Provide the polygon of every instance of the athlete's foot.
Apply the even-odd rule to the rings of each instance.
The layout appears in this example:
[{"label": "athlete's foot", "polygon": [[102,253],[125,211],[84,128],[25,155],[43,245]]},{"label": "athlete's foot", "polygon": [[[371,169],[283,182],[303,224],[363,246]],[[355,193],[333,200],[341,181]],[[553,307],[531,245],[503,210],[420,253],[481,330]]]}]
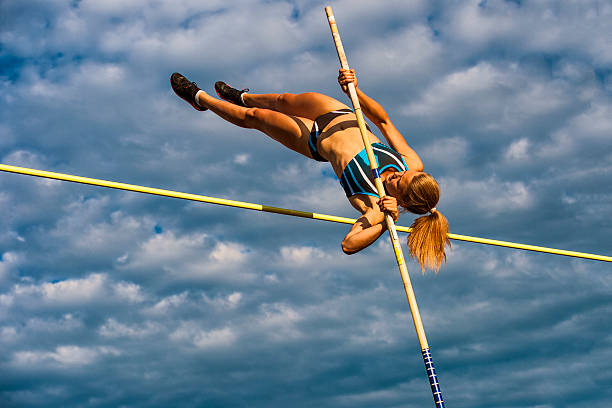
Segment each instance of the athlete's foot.
[{"label": "athlete's foot", "polygon": [[232,87],[221,81],[215,83],[214,87],[219,97],[225,100],[240,106],[247,107],[243,100],[242,95],[243,94],[249,91],[249,89],[238,90]]},{"label": "athlete's foot", "polygon": [[195,109],[201,111],[205,111],[208,109],[206,107],[202,107],[198,105],[195,98],[198,91],[200,91],[195,82],[191,82],[185,77],[179,73],[174,72],[171,76],[170,80],[171,86],[175,93],[180,97],[190,104]]}]

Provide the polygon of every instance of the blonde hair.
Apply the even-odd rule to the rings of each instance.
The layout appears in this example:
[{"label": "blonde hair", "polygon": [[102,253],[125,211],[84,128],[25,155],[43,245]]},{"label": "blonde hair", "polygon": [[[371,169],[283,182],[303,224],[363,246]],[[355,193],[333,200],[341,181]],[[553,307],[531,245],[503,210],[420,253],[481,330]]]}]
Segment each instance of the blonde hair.
[{"label": "blonde hair", "polygon": [[408,237],[407,243],[410,255],[419,262],[422,273],[427,269],[432,269],[437,273],[442,264],[446,262],[446,255],[445,250],[446,246],[451,246],[448,236],[449,226],[445,217],[435,208],[439,200],[440,194],[439,187],[435,179],[426,172],[413,177],[408,188],[399,199],[400,205],[410,212],[417,214],[430,214],[417,218],[411,226],[412,230]]}]

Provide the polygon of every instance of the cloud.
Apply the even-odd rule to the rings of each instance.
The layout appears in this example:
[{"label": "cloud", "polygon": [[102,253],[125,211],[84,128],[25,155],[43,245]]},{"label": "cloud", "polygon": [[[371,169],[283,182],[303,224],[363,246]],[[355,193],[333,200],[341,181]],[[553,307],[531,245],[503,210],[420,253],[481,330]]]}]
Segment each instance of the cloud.
[{"label": "cloud", "polygon": [[188,293],[183,291],[181,294],[176,295],[172,295],[164,298],[155,303],[152,307],[146,310],[147,313],[154,314],[165,314],[172,309],[179,308],[186,302]]},{"label": "cloud", "polygon": [[[612,111],[612,105],[608,102],[598,101],[594,101],[588,109],[578,114],[570,119],[566,126],[556,131],[551,135],[551,139],[546,143],[541,145],[537,152],[538,156],[545,159],[555,159],[568,158],[587,143],[591,146],[605,146],[608,140],[607,137],[612,129],[612,120],[610,119]],[[603,149],[601,153],[607,153]]]},{"label": "cloud", "polygon": [[59,346],[53,352],[33,351],[21,351],[14,354],[13,358],[12,365],[20,369],[30,369],[36,366],[43,365],[57,365],[65,367],[75,367],[91,365],[102,356],[107,355],[117,356],[121,353],[117,350],[103,347],[95,349],[82,347],[71,345]]},{"label": "cloud", "polygon": [[[455,205],[463,205],[467,208],[473,208],[478,210],[479,217],[492,218],[506,212],[521,211],[531,208],[535,202],[534,198],[529,187],[524,182],[507,182],[498,180],[493,177],[486,180],[468,180],[448,179],[444,178],[440,180],[444,187],[445,200],[455,203]],[[476,212],[472,215],[476,216]]]},{"label": "cloud", "polygon": [[134,283],[122,282],[114,282],[105,274],[93,274],[81,279],[71,279],[55,282],[44,282],[36,284],[16,284],[6,297],[9,304],[19,304],[23,307],[39,307],[43,305],[57,307],[71,307],[118,302],[137,303],[142,301],[143,297],[140,293],[140,287]]},{"label": "cloud", "polygon": [[146,324],[134,327],[123,324],[111,318],[110,318],[98,329],[101,336],[114,338],[118,337],[141,338],[153,335],[160,331],[160,328],[151,322],[147,322]]},{"label": "cloud", "polygon": [[[202,406],[303,407],[428,406],[431,397],[401,279],[386,234],[364,252],[343,256],[339,245],[350,226],[2,173],[0,177],[0,371],[2,406]],[[0,2],[0,64],[0,155],[3,163],[347,217],[356,217],[329,165],[304,158],[256,131],[234,127],[211,112],[197,112],[174,95],[167,82],[171,72],[181,71],[209,93],[217,79],[258,92],[323,92],[349,104],[336,83],[338,63],[321,2],[289,1],[81,1]],[[387,0],[381,2],[337,1],[333,5],[349,62],[358,71],[360,88],[381,104],[442,187],[441,211],[449,218],[452,232],[610,255],[611,93],[610,6],[599,1],[563,2],[470,1],[442,2]],[[442,272],[422,275],[413,259],[406,261],[447,404],[459,407],[604,406],[612,395],[598,384],[609,383],[612,342],[605,322],[612,311],[609,294],[612,282],[608,264],[455,241]],[[400,224],[409,226],[415,216],[402,213]]]},{"label": "cloud", "polygon": [[295,262],[296,264],[300,264],[309,263],[315,260],[319,262],[323,259],[331,257],[321,250],[316,248],[308,247],[284,247],[280,249],[281,260],[280,260],[283,264],[289,262]]},{"label": "cloud", "polygon": [[[120,268],[131,273],[140,273],[155,269],[176,279],[200,280],[198,279],[227,280],[234,281],[244,279],[249,280],[253,278],[252,272],[247,268],[242,268],[248,261],[250,257],[248,249],[239,243],[229,242],[221,242],[200,232],[185,236],[176,236],[172,231],[166,231],[150,238],[125,256],[125,260],[121,263]],[[235,268],[235,272],[228,275],[226,271],[230,267]]]},{"label": "cloud", "polygon": [[423,158],[427,160],[428,163],[433,163],[438,166],[447,166],[458,167],[465,163],[469,150],[469,144],[466,139],[458,136],[448,138],[435,140],[421,150]]},{"label": "cloud", "polygon": [[[590,57],[594,62],[610,64],[610,51],[603,46],[602,38],[598,33],[607,31],[605,20],[612,14],[612,10],[608,5],[604,5],[595,0],[581,3],[571,2],[559,7],[553,2],[548,1],[525,4],[513,2],[497,1],[480,2],[475,0],[445,8],[445,21],[448,25],[448,35],[458,40],[465,46],[477,47],[481,51],[486,47],[493,47],[502,45],[528,52],[554,52],[563,53],[573,52]],[[581,24],[580,21],[588,21],[588,24]]]},{"label": "cloud", "polygon": [[505,152],[505,156],[506,160],[513,161],[523,161],[529,158],[529,151],[528,151],[530,143],[528,139],[522,138],[511,144]]},{"label": "cloud", "polygon": [[459,123],[468,116],[471,120],[460,127],[468,131],[477,133],[480,139],[501,135],[505,137],[531,125],[536,126],[544,119],[564,113],[573,102],[567,84],[557,80],[535,76],[525,67],[516,64],[497,66],[487,62],[481,62],[476,65],[450,73],[424,91],[421,96],[406,104],[400,113],[408,117],[423,121],[430,121],[437,126],[441,123]]},{"label": "cloud", "polygon": [[5,252],[0,259],[0,284],[4,284],[5,282],[9,281],[16,270],[20,262],[20,256],[18,253],[10,252]]},{"label": "cloud", "polygon": [[226,296],[210,298],[208,295],[204,294],[203,297],[203,301],[207,304],[211,306],[216,309],[228,309],[232,310],[238,307],[243,299],[243,294],[239,292],[234,292]]},{"label": "cloud", "polygon": [[204,330],[199,327],[199,324],[191,322],[182,322],[178,328],[174,332],[170,334],[170,338],[174,341],[184,343],[190,343],[199,349],[206,350],[224,348],[230,347],[236,340],[237,335],[231,328],[227,327],[209,330]]}]

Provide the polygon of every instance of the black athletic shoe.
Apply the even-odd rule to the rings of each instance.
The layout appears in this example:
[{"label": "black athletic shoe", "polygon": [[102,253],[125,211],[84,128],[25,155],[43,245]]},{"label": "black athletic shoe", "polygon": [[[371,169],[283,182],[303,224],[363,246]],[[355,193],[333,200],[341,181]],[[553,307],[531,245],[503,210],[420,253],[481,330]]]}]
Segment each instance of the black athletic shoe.
[{"label": "black athletic shoe", "polygon": [[196,93],[200,90],[195,82],[191,82],[185,77],[179,73],[174,72],[171,76],[170,80],[171,86],[174,91],[178,96],[186,101],[190,104],[197,110],[201,111],[205,111],[208,109],[201,107],[195,103],[195,97]]},{"label": "black athletic shoe", "polygon": [[214,87],[219,97],[225,100],[240,106],[247,107],[242,101],[241,95],[244,93],[250,91],[247,88],[240,90],[234,88],[221,81],[215,83]]}]

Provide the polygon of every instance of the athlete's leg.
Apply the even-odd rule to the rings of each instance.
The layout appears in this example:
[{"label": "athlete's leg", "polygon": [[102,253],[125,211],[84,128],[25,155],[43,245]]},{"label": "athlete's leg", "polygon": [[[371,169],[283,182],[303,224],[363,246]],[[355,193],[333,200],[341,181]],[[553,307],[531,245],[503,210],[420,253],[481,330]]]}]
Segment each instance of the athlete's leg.
[{"label": "athlete's leg", "polygon": [[209,109],[224,119],[240,127],[256,129],[261,131],[273,139],[279,142],[290,149],[302,154],[312,159],[308,146],[308,140],[309,130],[312,126],[312,120],[302,117],[294,117],[269,109],[254,107],[242,107],[229,102],[212,97],[204,92],[198,93],[198,105]]},{"label": "athlete's leg", "polygon": [[345,104],[333,98],[323,94],[314,92],[306,92],[308,93],[296,94],[287,93],[279,94],[259,94],[245,93],[241,96],[247,106],[258,107],[274,110],[289,115],[304,117],[313,120],[322,115],[331,111],[348,108]]}]

